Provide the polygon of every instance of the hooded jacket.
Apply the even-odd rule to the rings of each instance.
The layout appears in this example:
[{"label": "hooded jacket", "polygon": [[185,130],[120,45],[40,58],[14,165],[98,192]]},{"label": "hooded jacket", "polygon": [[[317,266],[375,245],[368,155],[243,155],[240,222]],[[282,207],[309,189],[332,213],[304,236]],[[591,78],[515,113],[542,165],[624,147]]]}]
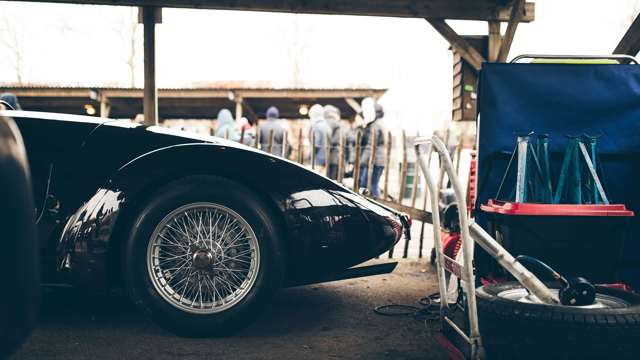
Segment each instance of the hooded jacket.
[{"label": "hooded jacket", "polygon": [[374,166],[385,166],[385,150],[384,146],[385,142],[384,133],[381,122],[382,115],[382,111],[376,111],[376,119],[365,125],[362,131],[361,145],[362,151],[360,161],[360,166],[368,166],[369,160],[371,156],[373,148],[373,134],[375,134],[375,140],[376,146],[375,153]]},{"label": "hooded jacket", "polygon": [[323,167],[325,164],[325,144],[327,137],[331,135],[331,130],[324,116],[324,108],[319,104],[314,104],[309,111],[309,115],[311,124],[311,136],[313,136],[314,141],[315,163]]},{"label": "hooded jacket", "polygon": [[266,152],[269,152],[269,141],[271,132],[273,131],[273,141],[270,153],[278,156],[282,156],[283,145],[283,141],[285,130],[278,118],[278,111],[276,107],[272,107],[267,110],[267,119],[261,123],[259,128],[260,132],[260,141],[261,149]]},{"label": "hooded jacket", "polygon": [[[218,125],[215,134],[218,137],[225,138],[228,130],[228,139],[233,141],[240,142],[241,135],[242,135],[241,131],[232,114],[228,109],[221,109],[218,114],[217,119]],[[245,131],[244,136],[244,140],[242,143],[249,146],[253,146],[255,143],[254,134]]]},{"label": "hooded jacket", "polygon": [[339,109],[332,105],[326,105],[324,108],[324,117],[327,124],[330,130],[329,136],[330,142],[330,148],[329,165],[338,165],[339,163],[340,152],[339,149],[340,145],[340,141],[342,134],[342,128],[340,122],[340,113]]}]

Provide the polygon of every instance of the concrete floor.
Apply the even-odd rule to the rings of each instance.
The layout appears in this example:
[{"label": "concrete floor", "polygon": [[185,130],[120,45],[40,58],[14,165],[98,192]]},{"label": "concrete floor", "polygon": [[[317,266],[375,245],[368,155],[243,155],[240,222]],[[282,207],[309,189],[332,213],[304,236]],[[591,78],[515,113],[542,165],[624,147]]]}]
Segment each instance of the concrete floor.
[{"label": "concrete floor", "polygon": [[126,297],[90,298],[79,295],[70,289],[45,289],[39,324],[31,337],[14,358],[19,359],[281,359],[443,359],[447,356],[435,339],[436,324],[426,324],[411,317],[390,317],[377,315],[371,310],[377,306],[390,303],[416,304],[416,300],[437,290],[436,279],[430,266],[405,259],[392,274],[286,289],[281,292],[268,312],[255,323],[234,336],[225,338],[195,339],[180,338],[161,329],[142,316]]}]

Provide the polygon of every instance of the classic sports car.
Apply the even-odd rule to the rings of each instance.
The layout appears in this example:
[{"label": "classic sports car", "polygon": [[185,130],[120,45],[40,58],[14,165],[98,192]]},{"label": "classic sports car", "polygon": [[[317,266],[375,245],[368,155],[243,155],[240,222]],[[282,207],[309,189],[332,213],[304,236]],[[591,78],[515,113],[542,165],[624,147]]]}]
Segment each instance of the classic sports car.
[{"label": "classic sports car", "polygon": [[408,230],[410,220],[406,216],[365,198],[328,179],[287,160],[223,139],[139,124],[128,121],[25,111],[3,111],[0,116],[13,117],[23,136],[32,175],[37,224],[40,240],[42,279],[45,283],[64,282],[95,292],[101,292],[122,286],[139,307],[161,325],[180,334],[198,336],[225,334],[245,325],[255,318],[279,287],[390,272],[396,264],[349,268],[389,250]]}]

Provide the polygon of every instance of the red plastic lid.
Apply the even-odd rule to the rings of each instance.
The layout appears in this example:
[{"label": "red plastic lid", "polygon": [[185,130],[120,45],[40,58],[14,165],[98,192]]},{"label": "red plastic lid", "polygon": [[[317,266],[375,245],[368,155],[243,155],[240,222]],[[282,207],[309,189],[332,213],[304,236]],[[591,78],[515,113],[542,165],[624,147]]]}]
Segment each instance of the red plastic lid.
[{"label": "red plastic lid", "polygon": [[615,216],[630,217],[634,216],[634,212],[627,209],[624,204],[611,204],[607,205],[601,204],[596,205],[586,204],[581,205],[573,204],[549,204],[527,203],[504,202],[492,199],[489,199],[487,204],[481,205],[481,209],[486,212],[507,215],[523,215],[546,216]]}]

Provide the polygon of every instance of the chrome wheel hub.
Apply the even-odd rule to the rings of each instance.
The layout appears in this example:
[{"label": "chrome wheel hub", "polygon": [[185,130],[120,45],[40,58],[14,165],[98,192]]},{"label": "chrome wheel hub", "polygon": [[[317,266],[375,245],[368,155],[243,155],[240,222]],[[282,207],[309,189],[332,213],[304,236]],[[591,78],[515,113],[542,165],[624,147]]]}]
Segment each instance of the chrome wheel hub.
[{"label": "chrome wheel hub", "polygon": [[192,258],[192,264],[194,268],[205,271],[210,269],[213,265],[213,260],[214,258],[212,252],[207,250],[199,250],[194,252]]},{"label": "chrome wheel hub", "polygon": [[150,278],[156,290],[165,301],[186,312],[201,314],[217,313],[235,305],[243,299],[251,289],[256,279],[260,263],[259,249],[257,237],[245,219],[233,210],[221,205],[212,203],[194,203],[185,205],[169,213],[155,228],[150,239],[147,252],[147,267]]}]

